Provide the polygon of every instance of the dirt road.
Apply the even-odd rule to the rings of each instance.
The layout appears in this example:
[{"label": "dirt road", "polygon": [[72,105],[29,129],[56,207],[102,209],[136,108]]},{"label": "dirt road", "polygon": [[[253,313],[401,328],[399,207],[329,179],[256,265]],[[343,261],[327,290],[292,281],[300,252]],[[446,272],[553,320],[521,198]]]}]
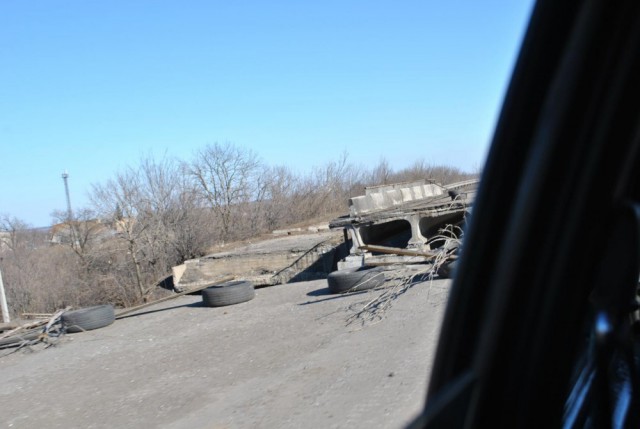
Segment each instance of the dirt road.
[{"label": "dirt road", "polygon": [[353,304],[370,300],[375,296],[372,291],[344,296],[329,295],[324,280],[258,289],[254,301],[218,309],[203,307],[199,296],[184,296],[117,321],[111,326],[93,331],[68,335],[55,347],[30,353],[19,352],[0,358],[0,426],[14,428],[132,428],[151,427],[174,428],[327,428],[402,427],[421,409],[449,284],[447,280],[419,283],[398,298],[382,322],[362,328],[345,323]]}]

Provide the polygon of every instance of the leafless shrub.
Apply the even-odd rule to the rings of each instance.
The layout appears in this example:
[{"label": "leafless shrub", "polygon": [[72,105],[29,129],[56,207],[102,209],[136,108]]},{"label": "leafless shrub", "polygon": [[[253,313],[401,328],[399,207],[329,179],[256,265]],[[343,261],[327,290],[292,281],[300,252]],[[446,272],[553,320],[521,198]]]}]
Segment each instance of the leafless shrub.
[{"label": "leafless shrub", "polygon": [[190,163],[185,164],[185,170],[193,182],[194,189],[214,212],[219,220],[221,240],[228,240],[233,238],[234,211],[237,214],[237,209],[250,202],[261,200],[261,186],[260,173],[262,166],[257,156],[253,151],[233,145],[229,143],[223,144],[215,143],[207,146],[197,152]]},{"label": "leafless shrub", "polygon": [[262,231],[271,231],[299,221],[299,218],[292,209],[294,196],[300,179],[286,166],[277,166],[265,170],[263,177],[263,197],[261,201],[257,203],[257,207],[255,219],[260,226]]},{"label": "leafless shrub", "polygon": [[476,177],[474,174],[467,173],[456,167],[443,165],[436,165],[430,164],[422,160],[417,160],[410,167],[403,169],[396,173],[395,178],[398,181],[408,181],[424,179],[429,179],[444,185]]}]

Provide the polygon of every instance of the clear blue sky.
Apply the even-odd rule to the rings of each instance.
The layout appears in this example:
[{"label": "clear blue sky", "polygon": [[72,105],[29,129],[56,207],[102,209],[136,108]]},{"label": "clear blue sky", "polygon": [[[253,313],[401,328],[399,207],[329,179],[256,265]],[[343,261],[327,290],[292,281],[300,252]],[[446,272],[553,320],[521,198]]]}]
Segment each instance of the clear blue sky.
[{"label": "clear blue sky", "polygon": [[213,142],[229,142],[255,150],[267,164],[286,164],[301,172],[334,159],[346,149],[352,161],[369,167],[385,157],[395,169],[407,166],[416,158],[471,170],[482,166],[501,103],[532,6],[532,0],[400,1],[350,0],[296,1],[177,1],[1,0],[0,9],[0,213],[8,213],[38,227],[51,224],[50,212],[66,207],[61,171],[68,170],[73,208],[85,207],[91,184],[105,181],[126,165],[136,165],[141,156],[152,153],[188,160],[196,149]]}]

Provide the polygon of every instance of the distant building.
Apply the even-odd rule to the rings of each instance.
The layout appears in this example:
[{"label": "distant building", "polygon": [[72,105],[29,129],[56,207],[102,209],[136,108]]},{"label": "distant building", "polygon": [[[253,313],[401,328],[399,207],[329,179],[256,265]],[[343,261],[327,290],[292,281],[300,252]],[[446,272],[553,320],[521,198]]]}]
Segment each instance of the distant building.
[{"label": "distant building", "polygon": [[62,223],[54,225],[50,228],[50,243],[55,244],[70,244],[74,241],[72,226],[75,228],[75,233],[79,235],[79,237],[75,237],[76,242],[80,239],[90,238],[93,239],[104,239],[113,236],[116,231],[109,226],[96,219],[97,220],[79,221],[75,221],[71,223]]}]

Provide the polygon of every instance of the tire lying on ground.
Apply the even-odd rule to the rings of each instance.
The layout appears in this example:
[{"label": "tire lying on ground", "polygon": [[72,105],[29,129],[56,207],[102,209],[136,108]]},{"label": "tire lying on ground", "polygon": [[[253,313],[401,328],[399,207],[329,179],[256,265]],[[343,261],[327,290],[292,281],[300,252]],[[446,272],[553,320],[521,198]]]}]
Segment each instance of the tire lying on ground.
[{"label": "tire lying on ground", "polygon": [[452,260],[454,261],[449,261],[444,263],[437,269],[437,273],[439,277],[444,278],[452,278],[455,273],[455,270],[457,266],[457,260]]},{"label": "tire lying on ground", "polygon": [[329,289],[332,293],[341,293],[355,291],[361,291],[374,288],[382,285],[385,281],[384,273],[374,268],[362,267],[357,268],[350,268],[330,273],[327,278]]},{"label": "tire lying on ground", "polygon": [[110,305],[101,305],[97,306],[84,308],[63,313],[61,317],[62,324],[68,333],[74,333],[101,328],[109,325],[113,323],[115,319],[114,307]]},{"label": "tire lying on ground", "polygon": [[211,307],[216,307],[236,304],[252,300],[255,296],[255,290],[253,284],[248,281],[232,281],[212,286],[202,290],[202,297],[205,305]]}]

